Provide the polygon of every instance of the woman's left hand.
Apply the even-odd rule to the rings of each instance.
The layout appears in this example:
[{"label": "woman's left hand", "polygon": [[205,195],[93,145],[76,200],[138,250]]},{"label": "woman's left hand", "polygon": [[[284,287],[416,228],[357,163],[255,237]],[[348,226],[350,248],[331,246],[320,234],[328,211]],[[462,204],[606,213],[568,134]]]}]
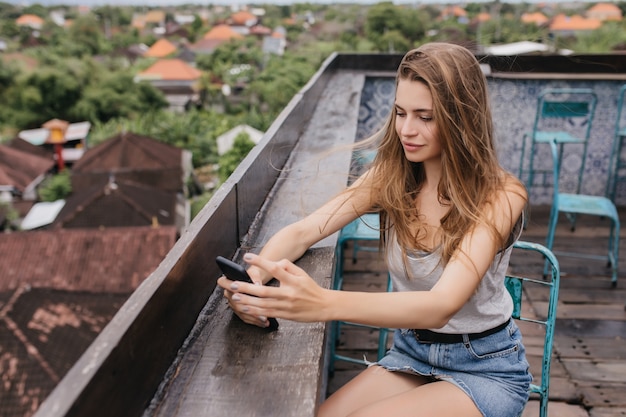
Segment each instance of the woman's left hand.
[{"label": "woman's left hand", "polygon": [[303,270],[288,260],[283,260],[275,262],[254,254],[246,254],[243,259],[250,265],[264,270],[280,282],[280,287],[258,285],[237,281],[231,281],[223,277],[218,280],[218,285],[231,292],[230,303],[237,303],[237,309],[249,315],[259,317],[274,317],[303,322],[327,321],[329,316],[328,290],[322,288]]}]

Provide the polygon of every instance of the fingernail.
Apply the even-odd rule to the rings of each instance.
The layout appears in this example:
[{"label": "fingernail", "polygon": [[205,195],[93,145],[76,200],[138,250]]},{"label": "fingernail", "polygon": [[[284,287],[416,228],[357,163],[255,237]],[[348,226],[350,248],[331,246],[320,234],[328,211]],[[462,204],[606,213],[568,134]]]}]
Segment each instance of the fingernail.
[{"label": "fingernail", "polygon": [[240,301],[241,299],[240,295],[239,294],[235,294],[230,298],[234,301]]},{"label": "fingernail", "polygon": [[264,316],[260,316],[258,317],[261,322],[265,322],[267,319],[268,318]]},{"label": "fingernail", "polygon": [[249,261],[247,260],[252,260],[254,256],[254,255],[250,253],[246,253],[243,257],[244,260]]},{"label": "fingernail", "polygon": [[243,312],[248,312],[249,308],[244,306],[241,310]]},{"label": "fingernail", "polygon": [[238,286],[237,282],[233,282],[230,286],[231,290],[238,290]]}]

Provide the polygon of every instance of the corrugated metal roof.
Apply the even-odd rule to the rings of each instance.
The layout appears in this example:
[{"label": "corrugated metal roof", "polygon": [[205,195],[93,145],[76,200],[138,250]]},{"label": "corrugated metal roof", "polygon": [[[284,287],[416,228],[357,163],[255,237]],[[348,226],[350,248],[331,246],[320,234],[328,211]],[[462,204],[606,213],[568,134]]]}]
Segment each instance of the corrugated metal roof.
[{"label": "corrugated metal roof", "polygon": [[65,204],[65,200],[58,200],[53,202],[41,202],[34,204],[22,221],[21,226],[22,230],[32,230],[52,223],[55,219]]}]

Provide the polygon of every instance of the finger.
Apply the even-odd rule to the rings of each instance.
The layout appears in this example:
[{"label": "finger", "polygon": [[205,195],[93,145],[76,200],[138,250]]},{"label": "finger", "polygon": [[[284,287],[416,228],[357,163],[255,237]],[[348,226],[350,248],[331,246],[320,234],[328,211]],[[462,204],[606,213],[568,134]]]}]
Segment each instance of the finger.
[{"label": "finger", "polygon": [[244,255],[244,260],[250,264],[264,270],[280,281],[287,279],[293,274],[299,275],[304,273],[304,271],[288,260],[282,260],[277,262],[269,260],[263,257],[250,253]]}]

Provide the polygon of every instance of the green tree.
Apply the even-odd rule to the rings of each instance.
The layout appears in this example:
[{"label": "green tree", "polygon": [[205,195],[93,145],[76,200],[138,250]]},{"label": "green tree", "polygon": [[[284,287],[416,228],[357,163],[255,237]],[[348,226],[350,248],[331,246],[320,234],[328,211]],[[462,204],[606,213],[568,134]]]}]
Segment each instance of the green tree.
[{"label": "green tree", "polygon": [[162,93],[146,82],[135,83],[132,73],[126,71],[110,73],[101,70],[98,77],[94,77],[96,82],[92,82],[82,91],[82,96],[77,102],[72,112],[72,116],[77,119],[85,119],[93,122],[98,121],[105,122],[116,117],[134,117],[139,114],[164,108],[168,105]]},{"label": "green tree", "polygon": [[234,171],[241,162],[255,145],[250,139],[248,134],[244,133],[240,133],[234,140],[233,147],[219,158],[219,164],[218,175],[221,181],[225,181]]},{"label": "green tree", "polygon": [[76,56],[84,55],[96,55],[104,52],[107,47],[108,43],[105,42],[104,34],[101,25],[94,14],[87,14],[76,19],[70,27],[68,31],[68,35],[70,40],[74,46]]},{"label": "green tree", "polygon": [[70,194],[72,190],[69,170],[67,169],[46,179],[38,189],[40,200],[47,202],[52,202],[57,200],[64,199]]}]

